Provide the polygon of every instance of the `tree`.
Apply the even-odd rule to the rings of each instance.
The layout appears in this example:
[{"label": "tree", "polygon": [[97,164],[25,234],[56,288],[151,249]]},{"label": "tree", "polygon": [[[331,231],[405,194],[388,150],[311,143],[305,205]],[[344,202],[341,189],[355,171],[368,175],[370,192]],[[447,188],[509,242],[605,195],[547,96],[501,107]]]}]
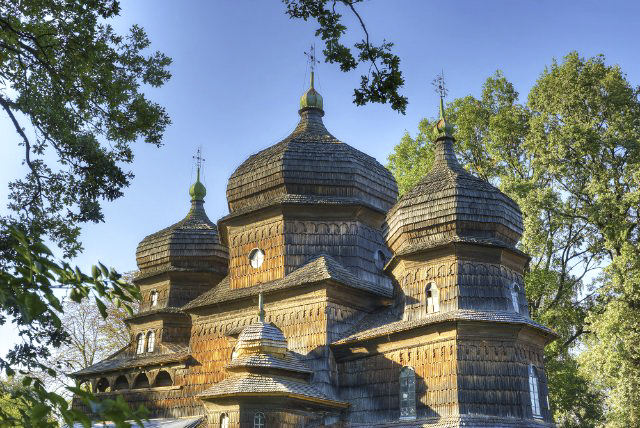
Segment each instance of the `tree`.
[{"label": "tree", "polygon": [[[76,420],[88,427],[89,421],[87,415],[69,407],[65,397],[54,391],[47,390],[42,380],[30,373],[45,372],[52,377],[58,377],[58,372],[46,361],[51,354],[51,348],[56,349],[69,342],[69,336],[60,319],[63,309],[60,301],[53,292],[54,288],[70,289],[69,298],[78,303],[84,300],[93,300],[103,318],[107,318],[107,309],[104,300],[133,313],[131,307],[140,297],[138,288],[122,280],[121,275],[101,264],[93,267],[91,275],[84,274],[77,268],[73,269],[65,262],[60,263],[55,261],[51,252],[42,242],[30,239],[19,229],[13,227],[10,231],[10,247],[15,253],[10,270],[0,270],[0,306],[13,320],[23,341],[7,354],[6,358],[0,358],[0,368],[10,377],[19,374],[23,376],[22,383],[25,389],[16,389],[10,398],[26,408],[17,419],[8,408],[0,408],[0,425],[39,427],[58,426],[51,420],[60,419],[71,427]],[[122,399],[97,401],[90,392],[75,386],[66,389],[92,408],[99,417],[116,422],[119,427],[129,426],[123,421],[129,419],[139,420],[148,413],[142,408],[132,411]],[[0,322],[6,322],[4,314]]]},{"label": "tree", "polygon": [[[293,19],[315,19],[319,26],[316,32],[316,36],[320,36],[326,45],[323,51],[326,63],[338,63],[342,72],[348,72],[355,69],[361,64],[368,65],[368,72],[361,76],[360,87],[354,90],[354,104],[363,105],[370,102],[377,103],[390,103],[393,109],[404,114],[408,103],[407,97],[400,95],[399,91],[405,83],[400,68],[400,58],[392,52],[393,43],[383,40],[381,44],[375,45],[370,39],[369,33],[364,21],[355,6],[364,0],[282,0],[286,7],[286,13]],[[364,34],[364,38],[353,45],[358,55],[353,54],[350,48],[344,45],[340,39],[346,34],[347,28],[342,22],[342,14],[336,11],[338,6],[342,6],[356,17]]]},{"label": "tree", "polygon": [[[637,347],[639,342],[640,318],[637,314],[640,256],[638,241],[638,195],[640,123],[638,91],[628,83],[618,67],[607,66],[601,56],[586,60],[571,52],[561,65],[555,62],[540,77],[530,92],[526,106],[518,103],[518,94],[500,72],[486,80],[480,100],[470,96],[455,100],[448,105],[446,114],[456,126],[456,152],[467,169],[498,186],[519,204],[523,212],[525,231],[519,246],[533,257],[525,280],[532,317],[553,328],[562,337],[546,348],[545,354],[554,416],[559,426],[595,426],[601,422],[605,410],[607,426],[636,426],[639,413],[632,403],[638,403],[639,370]],[[417,138],[405,135],[389,159],[389,167],[398,178],[401,193],[414,185],[430,162],[432,148],[426,132],[432,123],[422,120]],[[606,395],[608,404],[603,408],[600,404]]]},{"label": "tree", "polygon": [[[17,140],[24,148],[23,162],[28,168],[27,176],[9,184],[11,214],[0,218],[0,324],[6,323],[8,314],[18,330],[22,341],[0,360],[0,370],[12,377],[19,370],[24,370],[23,389],[16,389],[11,399],[24,404],[26,409],[17,416],[0,408],[0,425],[19,426],[50,426],[49,417],[54,416],[70,424],[77,420],[88,425],[87,416],[69,408],[63,396],[46,389],[42,381],[27,374],[34,370],[47,372],[51,376],[59,375],[48,362],[51,351],[69,343],[70,338],[61,321],[64,308],[54,293],[55,288],[67,289],[71,301],[93,300],[102,316],[107,317],[107,303],[129,310],[139,296],[137,288],[122,281],[118,273],[101,265],[93,268],[90,276],[62,261],[57,261],[41,240],[46,236],[62,249],[64,257],[75,256],[82,248],[78,238],[81,223],[103,221],[101,204],[119,197],[134,175],[123,168],[133,160],[132,143],[139,138],[158,147],[169,118],[162,107],[146,98],[142,86],[162,86],[169,78],[170,59],[160,52],[147,53],[150,43],[142,28],[134,25],[126,36],[117,34],[108,22],[120,13],[118,0],[41,1],[33,0],[0,2],[0,108],[13,124]],[[132,412],[123,400],[107,400],[97,403],[90,393],[70,386],[69,391],[75,393],[99,414],[123,426],[126,418],[139,418],[145,414],[140,410]]]},{"label": "tree", "polygon": [[[68,335],[67,340],[54,350],[51,360],[51,365],[56,368],[59,376],[53,377],[48,376],[44,372],[42,379],[49,390],[57,391],[62,395],[68,394],[66,388],[75,385],[75,381],[69,375],[103,360],[130,343],[130,334],[124,319],[130,314],[124,307],[117,307],[110,302],[106,304],[107,317],[103,318],[97,305],[87,301],[76,302],[68,300],[63,303],[63,312],[60,318],[64,329]],[[124,282],[131,284],[130,280],[123,276]]]},{"label": "tree", "polygon": [[28,410],[28,404],[19,398],[29,394],[25,391],[28,387],[24,386],[19,378],[13,376],[5,379],[0,379],[0,409],[3,409],[12,420],[18,420],[22,413],[26,413]]},{"label": "tree", "polygon": [[[171,61],[162,53],[144,54],[150,43],[142,28],[134,25],[127,36],[118,35],[106,21],[118,15],[120,8],[117,0],[77,1],[54,0],[45,2],[11,0],[0,3],[0,107],[9,118],[24,149],[24,161],[30,170],[27,176],[10,184],[10,208],[15,211],[17,217],[4,217],[4,224],[19,223],[35,236],[45,234],[62,246],[67,256],[76,254],[82,247],[77,240],[80,223],[102,221],[101,201],[117,199],[134,175],[121,167],[133,161],[132,142],[141,137],[148,143],[159,145],[169,119],[163,108],[147,99],[141,91],[141,85],[160,86],[170,77],[167,68]],[[35,131],[31,134],[24,128],[28,123]],[[48,164],[48,159],[55,159],[58,163]]]},{"label": "tree", "polygon": [[529,95],[528,103],[537,114],[532,121],[531,144],[536,148],[535,159],[536,167],[545,169],[551,177],[561,185],[564,197],[572,206],[572,210],[560,209],[559,214],[572,222],[589,225],[589,246],[602,248],[606,264],[600,289],[596,290],[597,304],[586,320],[590,334],[585,338],[586,350],[581,356],[582,372],[595,385],[606,392],[607,427],[640,426],[640,252],[638,211],[640,207],[640,88],[631,86],[618,66],[608,66],[603,56],[585,59],[571,52],[560,65],[556,62],[546,69]]}]

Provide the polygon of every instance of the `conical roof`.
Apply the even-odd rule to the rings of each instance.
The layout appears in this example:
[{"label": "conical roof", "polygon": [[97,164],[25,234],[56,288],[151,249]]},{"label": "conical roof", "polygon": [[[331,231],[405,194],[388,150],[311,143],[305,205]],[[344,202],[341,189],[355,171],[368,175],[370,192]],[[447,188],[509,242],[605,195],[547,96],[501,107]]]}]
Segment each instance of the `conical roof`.
[{"label": "conical roof", "polygon": [[393,205],[397,196],[397,185],[391,173],[372,157],[338,140],[325,127],[323,123],[322,97],[312,88],[303,95],[299,112],[300,120],[294,131],[282,141],[250,157],[233,172],[227,185],[227,198],[231,214],[248,211],[273,204],[300,201],[307,203],[332,203],[361,204],[385,212]]},{"label": "conical roof", "polygon": [[209,220],[204,208],[205,186],[200,182],[198,170],[198,180],[190,187],[191,209],[183,220],[144,238],[137,247],[136,256],[137,263],[140,270],[140,276],[152,275],[157,272],[176,270],[201,271],[226,271],[228,255],[228,250],[220,241],[216,225]]},{"label": "conical roof", "polygon": [[389,247],[396,253],[400,254],[452,241],[468,241],[509,246],[514,247],[522,233],[522,217],[519,207],[514,201],[487,182],[469,173],[458,162],[453,148],[454,140],[451,134],[452,128],[444,119],[443,108],[441,106],[441,118],[434,130],[436,141],[433,167],[420,182],[400,198],[388,213],[384,232]]}]

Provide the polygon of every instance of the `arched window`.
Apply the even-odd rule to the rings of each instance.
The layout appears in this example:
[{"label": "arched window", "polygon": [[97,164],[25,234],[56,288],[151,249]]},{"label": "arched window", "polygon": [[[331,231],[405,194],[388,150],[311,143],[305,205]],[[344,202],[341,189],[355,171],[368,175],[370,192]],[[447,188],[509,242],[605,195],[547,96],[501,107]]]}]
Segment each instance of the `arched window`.
[{"label": "arched window", "polygon": [[223,413],[220,418],[220,428],[228,428],[229,426],[229,418],[227,414],[225,413]]},{"label": "arched window", "polygon": [[154,331],[150,331],[147,335],[147,352],[152,352],[154,351],[155,343],[155,333]]},{"label": "arched window", "polygon": [[129,383],[127,379],[123,374],[116,379],[114,383],[113,390],[120,390],[129,389]]},{"label": "arched window", "polygon": [[254,414],[254,428],[265,428],[265,416],[262,412],[258,412]]},{"label": "arched window", "polygon": [[426,299],[427,313],[432,313],[439,312],[439,291],[435,283],[429,283],[426,287],[425,293],[426,295]]},{"label": "arched window", "polygon": [[145,373],[141,373],[136,377],[133,385],[133,389],[147,388],[151,387],[149,383],[148,378]]},{"label": "arched window", "polygon": [[163,371],[158,372],[155,379],[154,386],[159,387],[170,386],[174,385],[170,375],[167,371],[161,370]]},{"label": "arched window", "polygon": [[157,305],[158,301],[158,294],[157,290],[152,290],[151,293],[150,297],[151,307],[153,307]]},{"label": "arched window", "polygon": [[529,389],[530,393],[531,405],[533,417],[540,418],[541,414],[539,399],[539,392],[537,370],[531,363],[528,368],[529,382]]},{"label": "arched window", "polygon": [[515,312],[519,313],[519,294],[520,288],[516,283],[512,283],[510,287],[511,300],[512,302],[513,308]]},{"label": "arched window", "polygon": [[141,354],[144,352],[145,346],[145,336],[143,333],[139,333],[137,336],[137,348],[136,352],[137,354]]},{"label": "arched window", "polygon": [[401,369],[399,378],[400,392],[400,419],[406,420],[407,419],[416,419],[415,379],[415,372],[413,367],[406,366]]},{"label": "arched window", "polygon": [[99,392],[107,392],[109,388],[110,387],[109,382],[106,378],[100,378],[97,383],[96,386],[96,391]]}]

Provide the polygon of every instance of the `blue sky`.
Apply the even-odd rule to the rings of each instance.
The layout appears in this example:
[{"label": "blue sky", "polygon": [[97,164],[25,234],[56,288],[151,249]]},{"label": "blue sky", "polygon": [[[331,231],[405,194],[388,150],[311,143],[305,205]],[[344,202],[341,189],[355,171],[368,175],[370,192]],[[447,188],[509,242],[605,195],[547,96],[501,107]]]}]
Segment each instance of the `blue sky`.
[{"label": "blue sky", "polygon": [[[296,126],[298,100],[308,83],[308,68],[304,52],[314,40],[315,23],[288,19],[282,2],[259,0],[211,1],[123,0],[121,16],[113,25],[122,33],[134,23],[144,27],[152,41],[152,47],[171,56],[173,79],[162,88],[148,91],[150,97],[165,106],[174,123],[166,131],[163,148],[158,149],[140,142],[135,145],[134,180],[122,199],[104,205],[105,223],[85,226],[81,239],[86,250],[74,262],[86,270],[98,260],[123,272],[135,269],[135,248],[142,238],[181,219],[189,209],[188,189],[195,176],[192,157],[200,144],[205,157],[204,180],[207,188],[206,209],[212,221],[228,213],[225,195],[227,178],[246,157],[281,140]],[[478,96],[485,79],[500,68],[524,98],[546,65],[575,49],[584,57],[604,53],[609,64],[619,64],[633,85],[640,85],[640,55],[638,51],[640,1],[495,1],[370,0],[357,6],[375,43],[384,39],[395,43],[395,51],[401,58],[405,81],[403,92],[411,102],[404,117],[386,105],[356,106],[352,103],[353,88],[359,83],[359,72],[341,73],[336,66],[322,63],[317,68],[317,86],[324,98],[325,124],[336,137],[384,162],[405,131],[416,132],[419,119],[437,114],[438,101],[430,81],[443,69],[449,86],[449,99],[472,94]],[[0,160],[0,209],[6,209],[8,181],[25,173],[17,137],[5,115],[0,115],[0,134],[3,142]],[[345,10],[345,21],[349,26],[348,40],[355,42],[363,33]],[[5,326],[1,330],[0,354],[4,352],[12,341],[11,329]]]}]

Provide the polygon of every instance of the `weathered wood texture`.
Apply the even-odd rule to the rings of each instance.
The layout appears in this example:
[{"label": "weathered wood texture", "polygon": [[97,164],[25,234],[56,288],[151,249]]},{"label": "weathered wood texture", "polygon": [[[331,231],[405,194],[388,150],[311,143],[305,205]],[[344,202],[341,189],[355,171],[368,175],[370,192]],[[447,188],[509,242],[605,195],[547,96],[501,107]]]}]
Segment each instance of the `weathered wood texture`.
[{"label": "weathered wood texture", "polygon": [[327,131],[322,122],[322,110],[310,109],[300,113],[300,122],[291,135],[281,142],[249,157],[231,176],[227,188],[227,199],[231,213],[255,208],[275,203],[287,195],[303,195],[307,196],[349,198],[351,203],[356,202],[372,206],[381,211],[386,211],[394,204],[397,194],[397,186],[390,172],[373,158],[336,139]]},{"label": "weathered wood texture", "polygon": [[[548,394],[543,365],[543,348],[520,341],[504,340],[491,340],[485,337],[484,340],[458,340],[458,397],[461,414],[475,414],[532,419],[532,414],[528,378],[528,365],[532,364],[537,368],[540,396],[545,398]],[[552,420],[546,400],[541,399],[540,404],[544,420]]]},{"label": "weathered wood texture", "polygon": [[[285,277],[314,257],[323,254],[330,255],[344,266],[350,268],[360,279],[391,288],[391,279],[383,274],[382,269],[375,264],[375,253],[380,250],[386,259],[390,258],[390,254],[379,231],[360,221],[354,220],[333,221],[329,220],[300,220],[292,219],[287,216],[278,216],[256,223],[250,223],[244,226],[232,226],[228,227],[230,259],[231,288],[247,287]],[[263,264],[255,269],[249,263],[249,256],[254,249],[262,249],[265,255]]]},{"label": "weathered wood texture", "polygon": [[[280,216],[242,227],[230,228],[229,233],[230,265],[229,270],[232,289],[251,286],[261,283],[283,278],[286,271],[285,264],[284,221]],[[264,253],[264,262],[257,268],[253,268],[249,262],[249,255],[253,249],[261,249]]]},{"label": "weathered wood texture", "polygon": [[518,284],[518,305],[520,314],[528,316],[528,307],[524,292],[524,285],[522,273],[523,266],[516,270],[498,263],[471,262],[452,252],[452,254],[422,262],[403,261],[397,264],[393,273],[400,283],[404,299],[404,320],[414,320],[426,317],[431,312],[427,307],[427,285],[436,284],[439,301],[439,312],[446,312],[460,309],[514,311],[510,288],[514,284]]},{"label": "weathered wood texture", "polygon": [[204,210],[203,201],[193,201],[191,209],[183,220],[167,228],[146,237],[139,244],[136,253],[136,257],[141,276],[147,276],[159,272],[180,269],[184,270],[211,271],[226,273],[228,255],[227,250],[220,242],[216,225],[209,220]]},{"label": "weathered wood texture", "polygon": [[[147,278],[140,280],[136,280],[136,284],[139,286],[142,297],[140,303],[139,312],[145,312],[151,310],[168,307],[179,308],[210,289],[223,278],[222,274],[209,272],[194,272],[172,271],[162,273],[151,278]],[[152,292],[158,292],[157,304],[152,307]]]},{"label": "weathered wood texture", "polygon": [[522,218],[519,208],[515,202],[487,182],[472,175],[459,165],[455,157],[452,138],[437,141],[433,167],[420,183],[404,194],[387,214],[387,223],[384,230],[388,245],[397,254],[412,247],[462,236],[475,238],[480,240],[497,241],[513,247],[522,234]]},{"label": "weathered wood texture", "polygon": [[416,346],[408,349],[394,350],[368,357],[338,363],[338,368],[341,396],[352,404],[349,416],[350,423],[369,423],[398,420],[400,416],[399,385],[400,369],[404,366],[412,366],[416,372],[416,409],[418,418],[453,415],[457,413],[456,378],[456,344],[454,338],[449,340]]},{"label": "weathered wood texture", "polygon": [[[322,125],[322,109],[307,106],[300,111],[300,122],[293,133],[283,141],[247,159],[232,175],[226,188],[230,214],[219,221],[220,235],[198,199],[186,219],[143,240],[136,251],[140,274],[135,280],[144,294],[140,313],[130,318],[132,346],[77,375],[80,380],[91,380],[96,390],[107,385],[115,391],[99,392],[105,398],[121,393],[130,404],[148,406],[154,417],[207,415],[209,426],[219,427],[222,412],[229,416],[229,427],[251,427],[256,410],[265,413],[267,427],[331,426],[552,427],[542,355],[545,346],[554,333],[529,319],[522,277],[529,258],[514,247],[522,232],[522,216],[516,204],[493,186],[467,173],[454,158],[453,139],[443,136],[437,141],[434,167],[416,187],[405,194],[393,207],[398,191],[391,173],[372,158],[335,139]],[[260,348],[250,366],[245,354],[250,347],[239,346],[234,365],[229,366],[238,336],[249,324],[268,327],[257,319],[257,293],[263,291],[267,297],[265,322],[275,324],[284,335],[289,350]],[[405,365],[415,368],[416,421],[400,420],[400,371]],[[533,418],[528,383],[528,365],[537,367],[542,418]],[[154,332],[157,343],[155,351],[136,355],[135,334]],[[254,248],[264,251],[264,263],[252,268],[248,256]],[[243,388],[252,387],[262,398],[250,398]],[[158,291],[158,305],[151,307],[151,291]],[[287,394],[294,390],[305,393],[296,397]],[[347,401],[351,408],[337,413]]]},{"label": "weathered wood texture", "polygon": [[[508,418],[533,419],[531,408],[527,370],[530,363],[538,368],[541,396],[546,398],[547,390],[542,361],[542,348],[521,341],[505,340],[491,340],[489,335],[477,340],[444,339],[420,344],[423,340],[415,340],[395,346],[401,348],[380,352],[370,356],[338,362],[338,368],[341,398],[352,403],[348,420],[353,423],[371,424],[385,422],[390,423],[399,419],[400,369],[405,366],[414,367],[416,375],[416,401],[417,419],[445,418],[457,415],[474,414]],[[545,400],[540,400],[544,420],[550,421],[551,416]]]}]

